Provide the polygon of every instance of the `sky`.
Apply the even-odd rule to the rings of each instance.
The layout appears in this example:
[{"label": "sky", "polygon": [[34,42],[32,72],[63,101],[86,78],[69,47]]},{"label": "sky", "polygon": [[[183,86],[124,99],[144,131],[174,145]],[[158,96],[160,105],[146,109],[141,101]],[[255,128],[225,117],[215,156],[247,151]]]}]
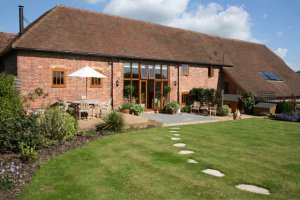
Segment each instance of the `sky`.
[{"label": "sky", "polygon": [[30,22],[32,22],[45,12],[51,9],[58,4],[120,16],[148,21],[165,25],[187,29],[199,32],[231,38],[245,40],[264,44],[279,56],[295,71],[300,71],[300,0],[199,0],[0,0],[0,32],[18,33],[18,5],[24,5],[24,17]]}]

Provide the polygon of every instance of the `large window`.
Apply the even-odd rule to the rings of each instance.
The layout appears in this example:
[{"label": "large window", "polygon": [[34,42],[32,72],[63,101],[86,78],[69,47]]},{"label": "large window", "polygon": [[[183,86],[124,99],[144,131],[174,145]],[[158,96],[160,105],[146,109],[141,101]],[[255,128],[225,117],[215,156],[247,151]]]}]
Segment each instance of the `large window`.
[{"label": "large window", "polygon": [[189,68],[188,64],[183,64],[181,65],[182,67],[182,75],[188,76],[189,74]]},{"label": "large window", "polygon": [[65,77],[65,69],[53,69],[52,72],[52,87],[65,87],[66,83],[65,82],[66,78]]},{"label": "large window", "polygon": [[260,77],[262,77],[266,80],[277,81],[281,81],[283,80],[279,78],[274,72],[263,71],[258,73],[262,76]]},{"label": "large window", "polygon": [[[99,78],[91,78],[91,82],[90,87],[92,87],[95,88],[93,87],[99,88],[103,86],[103,79]],[[102,71],[100,70],[96,70],[97,72],[102,73]]]}]

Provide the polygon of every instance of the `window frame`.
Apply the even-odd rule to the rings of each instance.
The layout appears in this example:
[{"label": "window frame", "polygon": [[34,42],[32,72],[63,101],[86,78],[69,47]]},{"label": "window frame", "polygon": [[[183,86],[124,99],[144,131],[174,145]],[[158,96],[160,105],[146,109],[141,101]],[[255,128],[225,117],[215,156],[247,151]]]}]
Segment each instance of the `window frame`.
[{"label": "window frame", "polygon": [[[52,72],[51,79],[52,84],[51,85],[52,88],[65,88],[66,86],[66,70],[63,68],[54,68],[50,71]],[[54,72],[63,72],[63,84],[55,84],[53,80],[54,78]]]},{"label": "window frame", "polygon": [[[187,105],[188,103],[188,96],[189,92],[185,91],[183,92],[181,92],[181,105]],[[187,97],[183,98],[183,96],[184,95]],[[182,100],[185,99],[185,101]]]},{"label": "window frame", "polygon": [[[189,65],[187,64],[181,64],[181,69],[182,67],[181,74],[181,75],[186,76],[190,75],[189,74]],[[185,69],[184,71],[184,67],[187,67],[186,71]]]},{"label": "window frame", "polygon": [[[283,81],[278,75],[273,72],[269,71],[260,71],[258,72],[261,77],[265,80],[278,82]],[[275,78],[272,78],[273,77]]]},{"label": "window frame", "polygon": [[[90,80],[90,88],[102,88],[103,86],[103,78],[101,78],[91,77]],[[99,80],[100,84],[93,84],[93,80]],[[100,73],[103,74],[103,71],[99,69],[96,69],[94,70]]]}]

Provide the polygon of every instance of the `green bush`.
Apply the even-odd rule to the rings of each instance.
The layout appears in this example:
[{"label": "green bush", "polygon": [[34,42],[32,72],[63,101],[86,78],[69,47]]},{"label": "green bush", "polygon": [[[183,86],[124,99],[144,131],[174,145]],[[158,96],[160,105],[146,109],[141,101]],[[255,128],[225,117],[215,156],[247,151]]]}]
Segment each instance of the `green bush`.
[{"label": "green bush", "polygon": [[295,110],[295,106],[292,102],[288,102],[285,101],[278,103],[276,107],[276,113],[279,113],[288,114]]},{"label": "green bush", "polygon": [[218,109],[218,113],[216,113],[220,116],[229,116],[232,110],[231,109],[228,105],[224,105]]},{"label": "green bush", "polygon": [[[238,106],[240,110],[249,111],[250,113],[250,111],[255,104],[255,96],[250,92],[246,92],[243,96],[241,100],[240,101]],[[249,112],[248,114],[250,114]]]},{"label": "green bush", "polygon": [[176,102],[170,102],[172,103],[168,103],[165,107],[166,112],[169,113],[173,113],[178,112],[176,111],[180,109],[180,104]]},{"label": "green bush", "polygon": [[28,145],[25,143],[21,142],[19,146],[20,146],[20,159],[23,163],[27,163],[33,160],[37,157],[37,153],[34,146],[32,147]]},{"label": "green bush", "polygon": [[138,114],[142,113],[144,111],[142,106],[139,104],[132,104],[130,109],[133,113]]},{"label": "green bush", "polygon": [[124,127],[125,123],[124,117],[123,113],[118,112],[115,110],[114,110],[110,112],[102,119],[105,121],[105,124],[99,125],[97,128],[97,130],[105,131],[120,132],[121,132]]},{"label": "green bush", "polygon": [[56,107],[52,108],[50,108],[46,110],[44,115],[41,118],[41,132],[44,136],[46,138],[53,141],[62,142],[62,141],[72,139],[77,133],[78,124],[76,119],[72,116],[67,113],[64,112],[60,109]]},{"label": "green bush", "polygon": [[121,106],[120,110],[122,111],[126,109],[129,109],[130,110],[132,106],[132,103],[128,102],[124,102]]}]

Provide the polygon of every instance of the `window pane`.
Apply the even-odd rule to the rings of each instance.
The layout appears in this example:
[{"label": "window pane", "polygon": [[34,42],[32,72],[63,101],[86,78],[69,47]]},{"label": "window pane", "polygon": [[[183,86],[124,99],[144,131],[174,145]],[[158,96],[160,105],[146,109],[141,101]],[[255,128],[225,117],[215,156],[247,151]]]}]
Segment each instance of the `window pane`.
[{"label": "window pane", "polygon": [[188,75],[189,71],[188,66],[188,64],[182,64],[182,75]]},{"label": "window pane", "polygon": [[132,78],[139,78],[139,67],[138,63],[132,63]]},{"label": "window pane", "polygon": [[268,76],[265,75],[264,72],[259,72],[259,73],[265,80],[269,80]]},{"label": "window pane", "polygon": [[155,78],[157,79],[161,79],[161,65],[156,64],[155,67]]},{"label": "window pane", "polygon": [[149,78],[154,78],[154,66],[152,65],[148,65],[149,73]]},{"label": "window pane", "polygon": [[134,88],[134,92],[133,90],[131,102],[136,103],[140,103],[138,102],[139,92],[139,82],[138,80],[134,80],[132,81],[132,85]]},{"label": "window pane", "polygon": [[281,80],[279,77],[272,72],[264,72],[264,74],[270,78],[272,80],[276,80],[277,81]]},{"label": "window pane", "polygon": [[155,106],[156,108],[161,107],[161,83],[160,81],[156,81],[155,84]]},{"label": "window pane", "polygon": [[130,85],[130,82],[132,81],[128,80],[124,80],[124,92],[123,90],[124,94],[123,92],[124,96],[124,100],[127,101],[131,100],[130,99],[130,94],[126,92],[125,87],[126,89],[126,86]]},{"label": "window pane", "polygon": [[130,70],[131,72],[130,67],[130,63],[124,63],[124,78],[130,78]]},{"label": "window pane", "polygon": [[167,65],[162,65],[162,79],[167,79],[168,78],[168,74]]},{"label": "window pane", "polygon": [[141,78],[146,79],[147,77],[147,68],[145,64],[142,64],[140,65],[141,69]]},{"label": "window pane", "polygon": [[56,71],[53,71],[53,85],[57,84],[56,81]]},{"label": "window pane", "polygon": [[60,72],[60,78],[61,82],[60,80],[61,84],[64,84],[64,72]]}]

